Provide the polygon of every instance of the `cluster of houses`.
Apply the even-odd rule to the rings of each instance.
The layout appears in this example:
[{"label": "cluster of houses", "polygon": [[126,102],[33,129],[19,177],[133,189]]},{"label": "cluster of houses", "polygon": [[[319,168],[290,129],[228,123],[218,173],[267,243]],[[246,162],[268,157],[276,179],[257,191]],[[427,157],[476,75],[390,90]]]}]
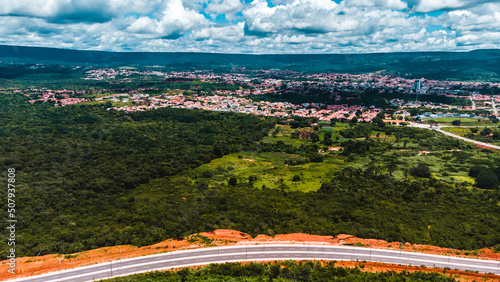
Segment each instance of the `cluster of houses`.
[{"label": "cluster of houses", "polygon": [[[69,105],[83,103],[91,100],[87,98],[75,97],[76,96],[83,96],[85,93],[85,91],[60,90],[59,90],[45,90],[41,91],[38,99],[32,99],[28,101],[32,104],[36,102],[47,102],[51,101],[56,105],[64,106]],[[25,96],[30,97],[30,94],[24,94]]]},{"label": "cluster of houses", "polygon": [[355,117],[367,121],[371,121],[382,109],[368,108],[361,106],[335,105],[327,105],[316,103],[306,103],[299,105],[287,102],[253,101],[252,99],[236,96],[221,96],[217,95],[207,96],[200,96],[195,94],[190,96],[184,96],[183,94],[173,95],[163,94],[159,96],[143,99],[143,105],[126,106],[112,108],[119,111],[133,112],[166,107],[192,109],[200,109],[214,111],[227,111],[268,116],[283,117],[299,116],[302,117],[314,117],[324,121],[329,121],[335,119],[345,119],[349,120]]},{"label": "cluster of houses", "polygon": [[[312,117],[325,121],[340,119],[350,120],[356,117],[359,120],[371,121],[382,109],[371,107],[340,104],[341,96],[339,91],[364,91],[369,89],[381,92],[397,91],[408,94],[443,95],[450,97],[463,97],[465,93],[470,99],[473,106],[460,106],[418,101],[416,96],[415,100],[393,99],[389,101],[391,105],[400,109],[419,107],[440,111],[457,110],[488,110],[497,114],[495,103],[500,101],[500,95],[482,95],[475,91],[481,88],[490,87],[500,87],[498,83],[489,84],[469,82],[441,81],[422,79],[411,79],[377,73],[365,74],[322,73],[316,74],[306,74],[292,71],[272,70],[259,70],[216,74],[209,71],[198,70],[181,72],[150,70],[140,70],[133,68],[104,68],[88,70],[84,79],[100,80],[107,79],[122,79],[134,75],[150,76],[154,75],[163,77],[167,81],[184,81],[197,80],[208,83],[228,83],[244,86],[236,90],[217,90],[209,93],[203,92],[195,94],[190,91],[190,95],[174,94],[164,94],[151,97],[147,94],[139,93],[149,89],[124,89],[119,93],[98,97],[91,100],[130,103],[130,106],[114,107],[115,110],[130,112],[142,111],[164,107],[168,107],[217,111],[228,111],[268,116],[287,117],[293,116]],[[329,105],[318,103],[305,103],[298,105],[287,102],[254,101],[245,96],[275,93],[279,91],[290,92],[307,90],[308,89],[320,89],[328,92],[339,104]],[[60,106],[89,102],[90,98],[84,98],[85,91],[51,90],[45,89],[41,91],[36,90],[36,99],[30,99],[30,103],[51,101]],[[438,117],[422,115],[421,120]]]}]

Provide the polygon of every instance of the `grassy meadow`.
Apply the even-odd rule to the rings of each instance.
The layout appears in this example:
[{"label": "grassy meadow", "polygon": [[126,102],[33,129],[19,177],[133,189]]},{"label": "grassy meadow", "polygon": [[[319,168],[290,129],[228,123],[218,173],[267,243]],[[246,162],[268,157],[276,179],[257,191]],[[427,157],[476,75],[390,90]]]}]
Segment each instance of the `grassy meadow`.
[{"label": "grassy meadow", "polygon": [[[318,190],[324,182],[330,181],[335,172],[347,167],[355,169],[364,169],[369,165],[375,165],[384,173],[389,174],[389,166],[393,166],[393,171],[390,172],[395,179],[401,180],[415,178],[408,173],[408,169],[420,163],[424,163],[429,167],[432,177],[451,184],[456,184],[469,189],[473,189],[474,179],[468,175],[469,169],[475,164],[487,163],[492,153],[475,150],[464,151],[454,150],[424,151],[419,148],[418,140],[405,139],[399,140],[393,135],[387,136],[383,131],[372,131],[371,138],[377,142],[390,143],[393,147],[391,151],[377,152],[366,155],[358,155],[349,159],[342,154],[341,142],[349,139],[341,136],[339,131],[346,128],[347,124],[339,124],[333,127],[325,127],[319,130],[320,142],[316,143],[320,146],[320,153],[323,157],[323,162],[311,162],[289,166],[286,161],[302,158],[300,154],[291,154],[284,152],[251,152],[245,151],[227,155],[188,171],[178,176],[187,180],[191,183],[202,181],[210,185],[220,184],[225,185],[230,177],[235,177],[239,183],[249,183],[251,178],[253,187],[289,190],[306,192]],[[294,129],[286,125],[276,125],[279,131],[274,137],[271,130],[268,136],[263,138],[263,142],[272,143],[280,141],[284,143],[297,146],[311,144],[311,140],[291,138],[291,133],[296,130],[313,131],[312,127]],[[336,142],[331,146],[326,146],[322,144],[326,132],[332,132],[332,139]],[[468,132],[467,128],[447,128],[459,132]],[[396,160],[390,163],[390,159]],[[360,140],[365,138],[356,138]]]}]

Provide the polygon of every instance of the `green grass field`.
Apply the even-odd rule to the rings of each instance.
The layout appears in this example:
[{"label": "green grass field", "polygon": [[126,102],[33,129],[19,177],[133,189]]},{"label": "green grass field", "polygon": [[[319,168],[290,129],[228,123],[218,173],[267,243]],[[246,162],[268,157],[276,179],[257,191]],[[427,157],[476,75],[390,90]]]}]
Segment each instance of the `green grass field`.
[{"label": "green grass field", "polygon": [[[336,153],[327,153],[322,163],[309,163],[292,166],[284,163],[287,159],[300,157],[299,155],[271,152],[258,153],[248,152],[241,152],[228,155],[194,169],[178,177],[188,177],[190,182],[202,179],[209,184],[226,184],[229,177],[235,177],[239,183],[249,183],[249,176],[254,176],[258,179],[253,182],[254,187],[260,188],[264,186],[272,189],[285,189],[308,192],[318,190],[323,182],[329,181],[335,172],[344,167],[349,166],[355,168],[365,169],[372,160],[368,157],[359,157],[348,163],[344,162],[347,158]],[[470,190],[475,180],[467,175],[472,164],[463,164],[453,159],[455,151],[420,152],[416,149],[394,150],[384,155],[388,156],[400,157],[392,176],[402,181],[405,177],[414,178],[407,173],[409,168],[421,163],[428,165],[433,177],[449,183],[465,184]],[[383,174],[388,173],[388,165],[376,162]],[[479,152],[476,158],[487,160],[487,155]],[[300,181],[291,181],[295,175],[300,175]],[[206,177],[208,171],[211,176]]]},{"label": "green grass field", "polygon": [[464,136],[466,134],[471,132],[470,129],[466,128],[458,127],[443,127],[441,129],[447,132],[449,132],[460,136]]},{"label": "green grass field", "polygon": [[477,119],[469,118],[462,118],[454,117],[450,117],[448,118],[431,119],[424,121],[427,123],[432,120],[433,121],[435,121],[439,123],[450,123],[456,120],[461,120],[462,123],[477,122]]},{"label": "green grass field", "polygon": [[[293,166],[285,165],[284,160],[300,156],[285,153],[267,152],[258,154],[247,152],[241,152],[236,154],[231,154],[215,160],[207,164],[201,166],[188,173],[191,175],[200,175],[204,176],[207,171],[213,172],[213,176],[208,178],[209,183],[226,183],[227,179],[232,176],[237,178],[239,183],[244,183],[249,182],[249,176],[256,176],[257,180],[253,182],[254,187],[260,188],[265,185],[266,188],[278,189],[282,188],[286,189],[303,191],[305,192],[318,190],[323,182],[330,180],[334,172],[343,166],[345,157],[340,156],[330,157],[326,158],[324,162],[320,163],[309,163]],[[295,175],[300,175],[300,181],[291,181]]]},{"label": "green grass field", "polygon": [[[347,163],[347,157],[340,154],[340,150],[323,151],[324,161],[319,163],[307,163],[296,165],[286,165],[287,160],[299,159],[305,157],[300,155],[281,152],[244,152],[234,153],[212,161],[178,176],[184,178],[192,183],[200,180],[209,184],[226,185],[229,178],[234,176],[241,183],[249,183],[249,176],[257,177],[252,186],[259,188],[265,187],[273,189],[282,189],[308,192],[317,190],[321,187],[322,183],[330,180],[336,171],[348,166],[355,168],[366,169],[368,165],[375,164],[382,174],[389,174],[389,164],[381,161],[382,159],[393,158],[399,160],[394,166],[393,176],[397,179],[414,178],[408,174],[408,169],[420,163],[426,164],[429,168],[433,177],[454,184],[459,184],[471,190],[475,180],[467,175],[472,163],[459,161],[460,152],[454,151],[420,151],[418,144],[411,141],[405,145],[402,141],[396,143],[395,136],[385,139],[380,138],[380,142],[390,142],[394,144],[394,149],[390,151],[374,153],[369,156],[357,156]],[[294,139],[289,136],[292,131],[296,130],[284,125],[277,125],[276,128],[280,128],[275,137],[270,135],[264,138],[264,142],[272,142],[282,141],[286,144],[298,145],[310,143],[310,140]],[[488,161],[488,153],[476,152],[474,158],[483,161]],[[467,132],[469,129],[449,127],[444,129],[459,132]],[[333,140],[339,134],[333,126]],[[380,134],[385,137],[385,133],[373,131],[372,135]],[[299,181],[291,180],[296,174],[300,177]],[[322,140],[325,130],[321,130],[319,134]],[[312,130],[312,128],[302,128],[299,130]]]}]

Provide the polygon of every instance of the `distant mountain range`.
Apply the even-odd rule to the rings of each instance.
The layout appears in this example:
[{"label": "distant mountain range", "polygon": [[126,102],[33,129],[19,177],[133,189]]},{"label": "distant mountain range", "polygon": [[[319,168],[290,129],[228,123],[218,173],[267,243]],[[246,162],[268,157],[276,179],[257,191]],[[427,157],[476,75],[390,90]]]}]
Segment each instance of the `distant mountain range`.
[{"label": "distant mountain range", "polygon": [[87,64],[94,65],[111,66],[158,65],[173,69],[200,69],[225,70],[235,67],[245,67],[251,69],[286,69],[304,72],[342,72],[351,73],[382,72],[399,74],[410,77],[422,77],[436,79],[500,81],[500,50],[478,50],[467,52],[418,52],[396,53],[352,54],[307,54],[259,55],[237,54],[195,53],[154,52],[121,52],[87,51],[34,47],[0,46],[0,60],[21,63]]}]

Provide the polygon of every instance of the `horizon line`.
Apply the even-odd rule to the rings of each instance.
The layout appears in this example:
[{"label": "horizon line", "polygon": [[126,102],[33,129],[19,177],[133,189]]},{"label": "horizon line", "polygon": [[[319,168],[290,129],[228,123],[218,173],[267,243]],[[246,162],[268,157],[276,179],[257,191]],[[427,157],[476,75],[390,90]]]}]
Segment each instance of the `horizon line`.
[{"label": "horizon line", "polygon": [[225,55],[240,55],[259,56],[274,55],[283,56],[290,55],[288,56],[313,55],[363,55],[386,54],[400,54],[423,53],[468,53],[478,51],[500,51],[500,48],[496,49],[477,49],[461,51],[457,50],[443,51],[412,51],[404,52],[406,51],[392,52],[380,52],[358,53],[233,53],[211,52],[181,52],[177,51],[173,52],[163,51],[117,51],[97,50],[75,49],[57,47],[35,46],[13,45],[0,44],[0,47],[25,48],[30,48],[49,49],[69,51],[84,52],[114,53],[121,54],[144,53],[155,53],[178,54],[202,54]]}]

